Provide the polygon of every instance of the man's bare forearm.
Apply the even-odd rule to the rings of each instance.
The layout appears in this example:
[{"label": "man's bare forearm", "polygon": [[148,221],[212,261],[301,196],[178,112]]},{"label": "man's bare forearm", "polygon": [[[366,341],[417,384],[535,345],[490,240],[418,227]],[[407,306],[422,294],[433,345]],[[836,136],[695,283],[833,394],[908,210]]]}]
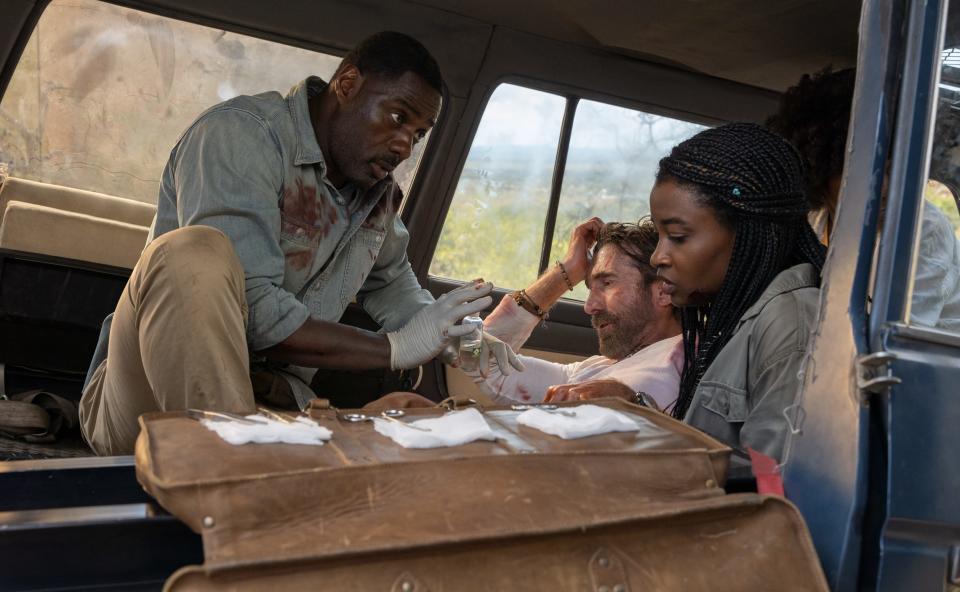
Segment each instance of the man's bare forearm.
[{"label": "man's bare forearm", "polygon": [[390,343],[385,335],[372,332],[338,323],[309,319],[286,339],[280,343],[257,353],[269,359],[306,367],[357,370],[390,367]]},{"label": "man's bare forearm", "polygon": [[571,234],[571,242],[561,263],[555,264],[547,269],[544,274],[525,290],[527,295],[531,299],[545,311],[550,309],[568,290],[572,290],[575,286],[586,279],[590,263],[590,249],[595,243],[604,224],[599,218],[595,217],[577,226]]},{"label": "man's bare forearm", "polygon": [[568,286],[564,280],[558,266],[555,264],[545,271],[535,282],[525,289],[526,294],[545,311],[550,309],[568,290]]}]

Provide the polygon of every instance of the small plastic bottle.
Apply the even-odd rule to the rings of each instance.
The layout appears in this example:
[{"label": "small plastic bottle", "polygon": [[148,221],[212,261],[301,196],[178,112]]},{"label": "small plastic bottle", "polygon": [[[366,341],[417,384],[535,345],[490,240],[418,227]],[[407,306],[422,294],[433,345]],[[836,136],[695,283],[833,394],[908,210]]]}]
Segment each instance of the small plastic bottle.
[{"label": "small plastic bottle", "polygon": [[482,342],[483,322],[479,316],[466,316],[462,321],[462,325],[472,325],[475,327],[473,331],[461,337],[459,341],[459,348],[460,368],[466,372],[472,372],[477,370],[479,363]]}]

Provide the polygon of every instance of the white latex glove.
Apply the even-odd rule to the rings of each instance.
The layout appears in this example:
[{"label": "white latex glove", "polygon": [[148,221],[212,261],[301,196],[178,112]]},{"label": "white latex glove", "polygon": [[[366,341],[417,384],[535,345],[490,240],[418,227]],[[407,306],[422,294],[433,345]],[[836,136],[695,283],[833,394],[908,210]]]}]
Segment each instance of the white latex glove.
[{"label": "white latex glove", "polygon": [[486,295],[494,288],[490,282],[468,284],[440,296],[438,300],[424,307],[405,325],[397,331],[386,333],[391,346],[391,370],[414,368],[433,359],[446,347],[449,337],[459,337],[469,333],[475,328],[456,324],[465,316],[476,314],[489,306],[492,302],[492,298]]},{"label": "white latex glove", "polygon": [[495,337],[483,331],[482,338],[481,349],[479,359],[479,368],[480,374],[483,378],[487,378],[489,374],[489,361],[491,353],[493,354],[495,361],[503,375],[510,375],[513,368],[521,372],[525,370],[525,367],[516,354],[509,345]]},{"label": "white latex glove", "polygon": [[454,367],[458,367],[460,363],[459,352],[459,338],[452,338],[447,340],[446,344],[441,352],[437,357],[444,364]]}]

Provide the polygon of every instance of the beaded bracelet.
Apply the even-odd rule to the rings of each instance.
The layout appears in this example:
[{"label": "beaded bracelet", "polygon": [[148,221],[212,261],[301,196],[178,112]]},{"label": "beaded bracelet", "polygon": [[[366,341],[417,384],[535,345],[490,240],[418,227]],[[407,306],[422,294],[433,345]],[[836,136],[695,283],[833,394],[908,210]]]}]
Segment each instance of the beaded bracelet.
[{"label": "beaded bracelet", "polygon": [[556,264],[559,268],[563,279],[568,288],[568,291],[572,291],[574,288],[574,286],[569,278],[565,268],[561,261],[557,260]]},{"label": "beaded bracelet", "polygon": [[536,303],[528,296],[525,290],[521,289],[510,294],[520,307],[543,320],[546,317],[547,313]]}]

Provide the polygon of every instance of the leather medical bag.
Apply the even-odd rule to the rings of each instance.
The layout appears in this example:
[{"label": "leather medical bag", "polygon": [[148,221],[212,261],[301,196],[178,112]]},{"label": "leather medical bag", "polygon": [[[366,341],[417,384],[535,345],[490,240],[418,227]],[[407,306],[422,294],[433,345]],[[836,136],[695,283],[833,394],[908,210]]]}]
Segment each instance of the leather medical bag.
[{"label": "leather medical bag", "polygon": [[[144,487],[167,509],[203,536],[205,564],[180,570],[166,583],[170,590],[527,590],[665,590],[827,589],[808,535],[796,509],[784,500],[750,494],[727,496],[722,488],[730,450],[713,439],[658,412],[616,400],[594,402],[633,415],[641,430],[566,441],[516,423],[517,411],[507,407],[488,407],[483,413],[498,439],[449,448],[405,449],[375,431],[370,422],[345,422],[343,411],[314,409],[311,416],[334,433],[331,441],[321,447],[274,444],[230,445],[198,422],[179,413],[144,415],[137,445],[137,474]],[[409,409],[407,419],[440,415],[442,409]]]}]

